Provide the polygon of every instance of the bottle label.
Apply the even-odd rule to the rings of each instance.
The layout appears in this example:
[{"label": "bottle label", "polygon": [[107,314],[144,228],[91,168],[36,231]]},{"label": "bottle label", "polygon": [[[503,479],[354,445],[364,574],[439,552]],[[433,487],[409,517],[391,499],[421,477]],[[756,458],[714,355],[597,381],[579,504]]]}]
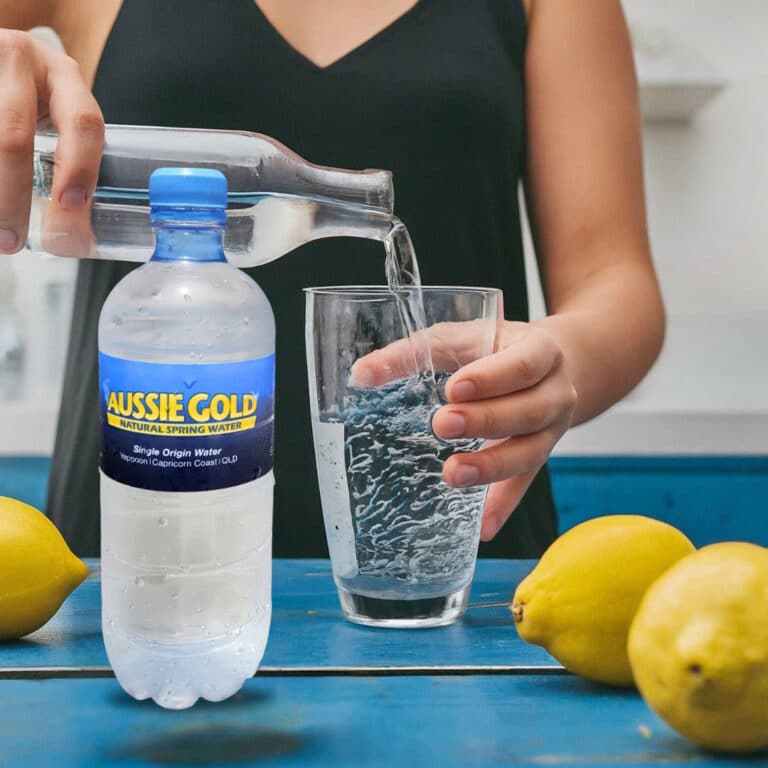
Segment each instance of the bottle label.
[{"label": "bottle label", "polygon": [[148,490],[169,491],[196,491],[220,489],[252,481],[269,472],[273,467],[274,354],[250,361],[192,365],[140,362],[99,353],[99,370],[102,435],[101,469],[106,475],[121,483]]}]

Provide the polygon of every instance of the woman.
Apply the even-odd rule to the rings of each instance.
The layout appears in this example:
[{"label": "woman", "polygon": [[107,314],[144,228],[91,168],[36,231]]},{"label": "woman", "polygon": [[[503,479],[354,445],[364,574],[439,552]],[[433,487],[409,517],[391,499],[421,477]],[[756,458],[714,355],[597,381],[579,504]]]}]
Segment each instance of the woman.
[{"label": "woman", "polygon": [[[556,535],[555,515],[544,465],[551,449],[569,426],[591,418],[621,398],[640,380],[657,356],[663,336],[664,317],[646,235],[637,95],[630,46],[619,0],[564,3],[560,0],[386,0],[373,4],[350,0],[130,0],[28,0],[0,0],[0,25],[14,31],[45,24],[56,29],[72,59],[51,51],[17,31],[0,32],[0,251],[11,253],[25,240],[30,194],[29,168],[35,117],[48,112],[61,133],[52,198],[66,216],[86,216],[103,142],[102,113],[107,122],[245,129],[272,135],[312,161],[349,168],[382,167],[393,170],[398,213],[413,235],[425,283],[495,285],[504,289],[506,318],[498,352],[455,373],[446,389],[450,402],[434,419],[435,430],[444,437],[477,436],[500,441],[482,451],[452,457],[443,468],[446,482],[458,486],[491,483],[482,529],[481,554],[528,557],[539,555]],[[381,250],[355,240],[313,243],[253,273],[274,306],[278,331],[275,550],[276,555],[323,555],[324,540],[310,434],[302,338],[304,285],[383,282]],[[49,512],[78,554],[96,554],[98,547],[98,434],[96,368],[96,319],[104,298],[126,269],[116,264],[82,262],[79,268],[75,311],[49,495]],[[531,324],[528,319],[517,190],[522,178],[549,315]]]}]

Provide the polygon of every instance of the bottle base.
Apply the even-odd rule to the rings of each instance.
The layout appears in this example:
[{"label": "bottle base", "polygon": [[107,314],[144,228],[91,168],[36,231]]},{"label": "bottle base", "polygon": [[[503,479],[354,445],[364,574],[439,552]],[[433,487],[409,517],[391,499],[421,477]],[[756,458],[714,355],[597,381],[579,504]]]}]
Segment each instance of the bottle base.
[{"label": "bottle base", "polygon": [[165,643],[150,641],[127,633],[106,621],[103,627],[104,641],[107,653],[119,684],[129,695],[138,700],[152,699],[160,706],[169,709],[183,709],[191,707],[201,698],[214,702],[221,701],[237,693],[247,679],[254,675],[264,654],[269,628],[269,613],[262,614],[231,637],[191,643]]}]

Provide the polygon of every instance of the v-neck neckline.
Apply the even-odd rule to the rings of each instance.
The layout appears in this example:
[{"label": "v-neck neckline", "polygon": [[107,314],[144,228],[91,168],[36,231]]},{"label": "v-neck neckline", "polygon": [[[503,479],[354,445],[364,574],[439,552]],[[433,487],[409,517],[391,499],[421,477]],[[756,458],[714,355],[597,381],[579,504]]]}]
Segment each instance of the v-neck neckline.
[{"label": "v-neck neckline", "polygon": [[256,14],[269,33],[284,50],[300,65],[317,74],[327,74],[356,56],[382,43],[395,32],[412,21],[426,9],[429,4],[429,0],[418,0],[415,4],[395,18],[389,23],[369,37],[326,65],[319,65],[288,41],[286,37],[279,31],[255,0],[249,0]]}]

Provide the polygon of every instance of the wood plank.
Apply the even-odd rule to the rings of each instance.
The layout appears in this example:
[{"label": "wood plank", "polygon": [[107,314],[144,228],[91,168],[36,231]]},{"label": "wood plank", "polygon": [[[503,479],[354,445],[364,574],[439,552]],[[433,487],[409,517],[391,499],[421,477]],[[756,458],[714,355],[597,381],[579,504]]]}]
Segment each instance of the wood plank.
[{"label": "wood plank", "polygon": [[162,710],[150,702],[135,702],[122,693],[115,680],[0,681],[0,700],[4,704],[0,727],[3,764],[33,768],[107,765],[128,768],[151,765],[242,766],[266,765],[295,766],[441,766],[549,765],[554,766],[656,766],[684,764],[695,768],[765,764],[764,760],[727,760],[699,751],[659,721],[635,693],[593,686],[573,677],[434,677],[273,678],[249,680],[242,692],[229,701],[213,705],[203,702],[182,713]]},{"label": "wood plank", "polygon": [[[542,649],[523,643],[517,635],[510,612],[503,606],[470,608],[462,622],[449,627],[417,630],[374,629],[351,624],[343,619],[327,560],[275,560],[273,566],[273,617],[267,649],[262,666],[267,674],[293,670],[333,674],[374,669],[399,674],[410,669],[450,668],[455,674],[485,668],[489,674],[514,668],[550,668],[557,663]],[[103,674],[108,662],[101,639],[99,561],[88,561],[93,573],[68,599],[57,615],[42,629],[19,642],[0,644],[0,676],[19,677],[24,669],[35,670],[35,676],[47,676],[72,668],[74,674]],[[534,566],[532,561],[479,560],[470,605],[509,601],[517,583]]]}]

